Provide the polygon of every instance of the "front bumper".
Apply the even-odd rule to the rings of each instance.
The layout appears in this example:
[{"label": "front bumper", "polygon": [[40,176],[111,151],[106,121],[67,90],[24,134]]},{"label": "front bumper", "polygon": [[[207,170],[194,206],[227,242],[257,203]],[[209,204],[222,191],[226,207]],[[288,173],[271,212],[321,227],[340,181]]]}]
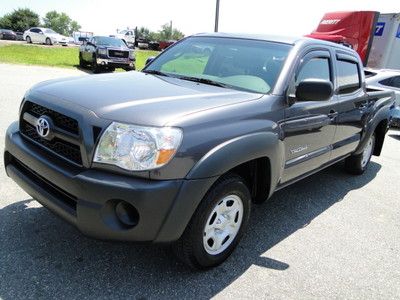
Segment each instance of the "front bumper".
[{"label": "front bumper", "polygon": [[[4,162],[7,174],[30,195],[44,206],[62,218],[75,226],[84,234],[93,237],[102,239],[132,241],[170,242],[178,239],[182,234],[194,211],[208,189],[217,178],[211,178],[196,180],[169,180],[157,181],[130,177],[99,170],[74,167],[62,160],[53,156],[49,152],[34,145],[22,137],[18,130],[18,123],[14,122],[8,129],[6,135]],[[116,217],[115,206],[119,201],[123,201],[133,206],[138,214],[137,223],[133,226],[126,226]]]},{"label": "front bumper", "polygon": [[97,58],[96,61],[98,65],[111,67],[120,68],[135,68],[134,61],[130,59],[123,59],[103,58]]}]

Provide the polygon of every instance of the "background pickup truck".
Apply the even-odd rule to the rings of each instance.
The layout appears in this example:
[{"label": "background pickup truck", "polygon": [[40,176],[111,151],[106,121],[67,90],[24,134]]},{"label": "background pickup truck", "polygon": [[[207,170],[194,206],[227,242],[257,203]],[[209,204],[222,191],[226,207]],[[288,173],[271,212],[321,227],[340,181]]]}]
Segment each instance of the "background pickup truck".
[{"label": "background pickup truck", "polygon": [[98,238],[130,241],[171,242],[179,258],[194,268],[207,268],[220,264],[231,254],[246,229],[252,205],[268,199],[274,192],[345,158],[345,167],[351,174],[362,174],[366,169],[372,155],[380,155],[394,99],[392,92],[366,89],[360,57],[352,50],[333,43],[304,38],[296,39],[246,35],[202,34],[189,37],[178,42],[149,63],[142,72],[97,75],[44,82],[35,86],[27,92],[21,105],[19,121],[10,125],[6,134],[5,163],[6,173],[34,198],[87,235]]}]

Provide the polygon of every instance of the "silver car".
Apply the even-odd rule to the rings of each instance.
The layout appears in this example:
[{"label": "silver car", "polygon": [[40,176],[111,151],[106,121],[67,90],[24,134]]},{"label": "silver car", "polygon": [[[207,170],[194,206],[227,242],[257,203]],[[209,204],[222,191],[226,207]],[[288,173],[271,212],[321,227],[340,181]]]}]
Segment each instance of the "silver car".
[{"label": "silver car", "polygon": [[396,96],[396,106],[400,106],[400,70],[381,69],[383,70],[366,68],[365,70],[366,82],[368,86],[383,89],[389,89],[395,92]]},{"label": "silver car", "polygon": [[396,104],[395,102],[396,108],[392,109],[391,116],[391,128],[400,128],[400,70],[381,69],[383,70],[366,68],[365,70],[366,82],[369,87],[383,88],[391,90],[395,92],[396,98]]},{"label": "silver car", "polygon": [[23,33],[23,39],[28,43],[39,43],[48,45],[59,44],[65,46],[67,45],[69,41],[68,37],[62,35],[48,28],[33,27]]}]

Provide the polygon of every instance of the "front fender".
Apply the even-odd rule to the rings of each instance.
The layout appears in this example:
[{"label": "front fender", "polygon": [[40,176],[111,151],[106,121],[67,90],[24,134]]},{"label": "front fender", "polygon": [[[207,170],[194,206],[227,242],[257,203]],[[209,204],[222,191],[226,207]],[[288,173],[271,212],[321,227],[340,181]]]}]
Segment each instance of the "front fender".
[{"label": "front fender", "polygon": [[187,179],[198,179],[219,176],[227,172],[237,166],[257,158],[266,157],[269,159],[270,163],[271,186],[270,193],[272,193],[280,179],[283,168],[283,145],[277,132],[258,132],[234,138],[223,143],[213,148],[205,155],[198,162],[187,175]]}]

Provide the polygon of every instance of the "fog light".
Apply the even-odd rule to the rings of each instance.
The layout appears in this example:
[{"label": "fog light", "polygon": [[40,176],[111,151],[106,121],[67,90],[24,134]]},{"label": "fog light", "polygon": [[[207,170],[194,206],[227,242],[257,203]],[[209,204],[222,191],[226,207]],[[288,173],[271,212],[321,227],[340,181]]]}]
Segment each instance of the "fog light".
[{"label": "fog light", "polygon": [[120,222],[127,226],[132,227],[136,225],[137,225],[139,217],[137,210],[133,206],[128,203],[124,201],[120,201],[115,207],[115,211],[116,215]]},{"label": "fog light", "polygon": [[133,228],[138,224],[140,219],[138,210],[134,206],[127,202],[123,200],[117,199],[111,199],[106,202],[101,210],[101,216],[105,224],[109,227],[115,230],[129,230]]}]

